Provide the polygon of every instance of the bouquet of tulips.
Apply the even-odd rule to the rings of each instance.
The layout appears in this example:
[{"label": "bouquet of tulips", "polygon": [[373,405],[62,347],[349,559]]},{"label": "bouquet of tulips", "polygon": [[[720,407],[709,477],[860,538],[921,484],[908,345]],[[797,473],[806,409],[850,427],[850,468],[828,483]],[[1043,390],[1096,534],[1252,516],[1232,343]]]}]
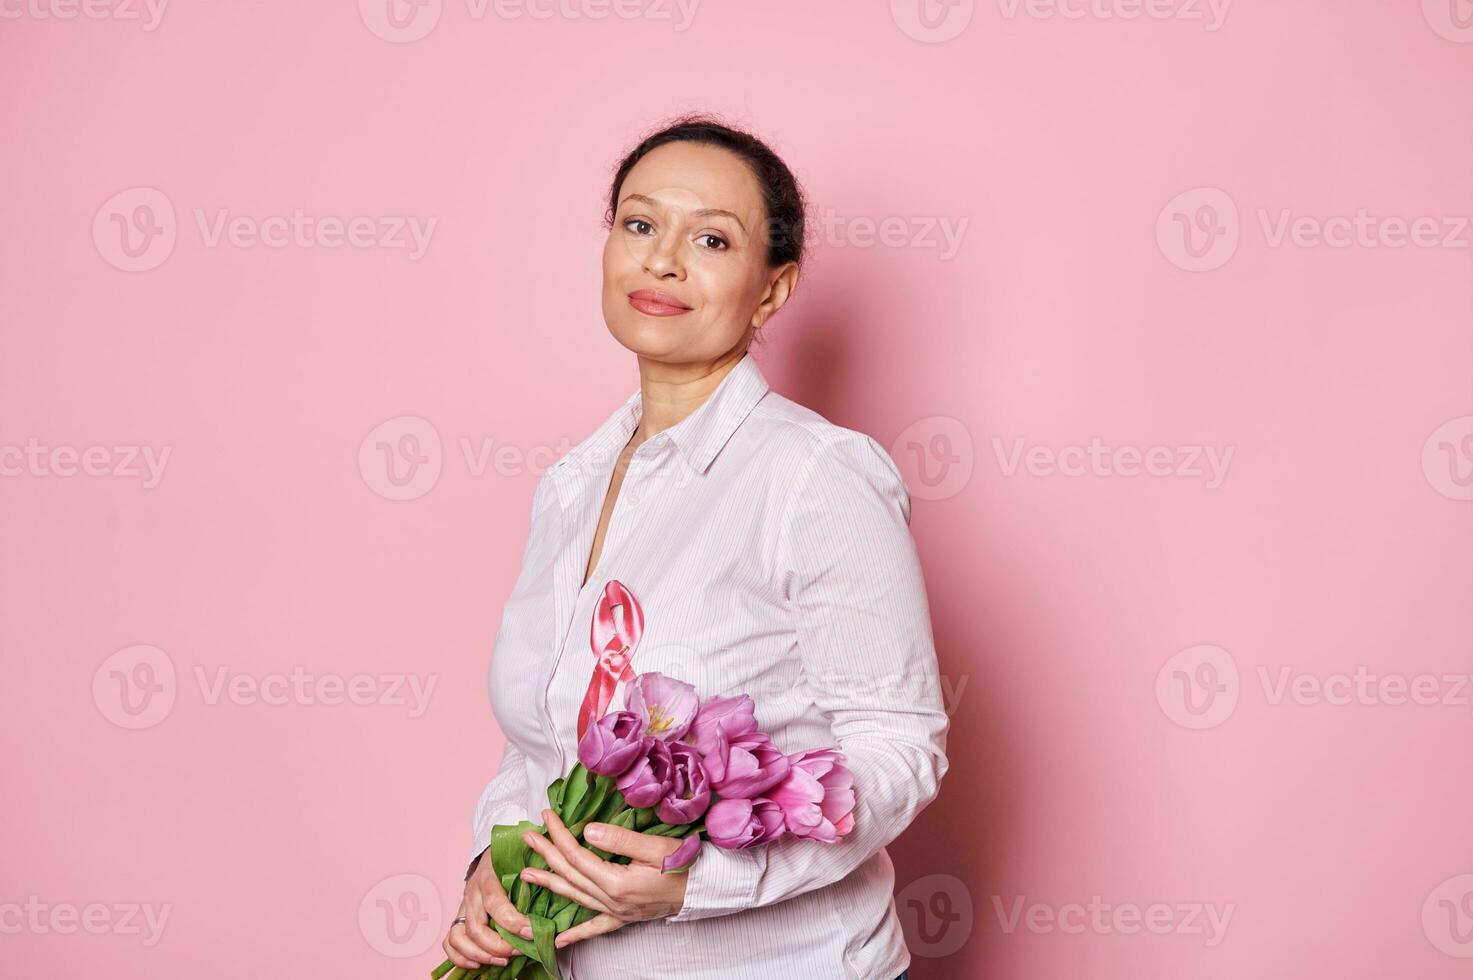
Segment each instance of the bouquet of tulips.
[{"label": "bouquet of tulips", "polygon": [[[583,828],[595,821],[684,841],[661,865],[664,873],[684,872],[699,856],[703,839],[731,850],[763,845],[786,835],[827,843],[836,842],[854,828],[852,776],[841,753],[831,747],[785,755],[756,725],[753,700],[747,695],[699,699],[694,686],[652,671],[634,676],[627,684],[625,708],[603,714],[581,733],[576,766],[548,788],[549,805],[577,839],[602,859],[627,863],[630,859],[600,850],[583,839]],[[521,840],[526,829],[545,832],[545,827],[524,820],[517,825],[495,825],[491,835],[490,858],[509,899],[531,922],[533,937],[530,941],[492,922],[500,935],[521,953],[504,966],[486,966],[469,971],[445,961],[431,973],[432,980],[561,980],[553,945],[557,934],[597,914],[564,896],[520,879],[524,867],[547,868],[547,863]]]}]

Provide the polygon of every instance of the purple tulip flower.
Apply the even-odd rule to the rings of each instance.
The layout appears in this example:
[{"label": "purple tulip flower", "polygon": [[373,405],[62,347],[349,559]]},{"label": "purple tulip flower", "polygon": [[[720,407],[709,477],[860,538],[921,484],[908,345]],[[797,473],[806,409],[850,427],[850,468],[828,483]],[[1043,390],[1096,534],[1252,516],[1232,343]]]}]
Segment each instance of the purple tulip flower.
[{"label": "purple tulip flower", "polygon": [[643,722],[640,716],[630,711],[614,711],[605,715],[587,729],[577,748],[578,759],[590,772],[616,778],[624,774],[643,752],[645,740],[642,734]]},{"label": "purple tulip flower", "polygon": [[754,731],[733,738],[718,724],[713,751],[703,759],[713,792],[720,798],[750,799],[762,795],[767,790],[787,778],[791,769],[791,761],[771,741],[766,734]]},{"label": "purple tulip flower", "polygon": [[712,796],[707,773],[696,748],[683,742],[672,742],[668,745],[672,762],[672,779],[670,792],[659,805],[657,813],[662,822],[673,825],[693,823],[705,813],[711,802]]},{"label": "purple tulip flower", "polygon": [[756,798],[752,799],[719,799],[708,809],[705,820],[707,836],[716,846],[728,849],[740,849],[767,843],[784,834],[785,824],[781,807],[770,799]]},{"label": "purple tulip flower", "polygon": [[855,799],[852,774],[845,764],[844,756],[835,749],[815,749],[789,756],[792,766],[788,778],[770,790],[766,795],[782,809],[787,830],[796,837],[831,843],[836,842],[853,829]]},{"label": "purple tulip flower", "polygon": [[673,852],[662,859],[661,869],[663,874],[687,870],[690,865],[694,863],[701,850],[703,839],[699,833],[693,833],[682,840],[680,846]]},{"label": "purple tulip flower", "polygon": [[700,704],[686,741],[692,744],[706,757],[715,751],[718,726],[731,739],[757,731],[754,713],[755,707],[751,696],[743,694],[735,697],[710,697]]},{"label": "purple tulip flower", "polygon": [[671,789],[674,766],[669,746],[657,738],[645,738],[642,752],[624,774],[616,781],[616,786],[629,806],[642,809],[654,807],[668,795]]},{"label": "purple tulip flower", "polygon": [[698,707],[699,699],[695,689],[692,685],[656,672],[638,674],[629,684],[626,691],[626,708],[644,720],[643,734],[665,742],[681,738],[689,729]]}]

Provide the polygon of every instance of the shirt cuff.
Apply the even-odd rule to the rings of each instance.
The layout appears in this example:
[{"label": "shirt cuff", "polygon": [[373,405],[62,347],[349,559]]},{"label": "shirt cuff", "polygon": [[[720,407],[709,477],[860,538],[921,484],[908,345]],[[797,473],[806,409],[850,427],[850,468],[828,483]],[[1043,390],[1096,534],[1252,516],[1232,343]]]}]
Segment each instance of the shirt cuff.
[{"label": "shirt cuff", "polygon": [[687,886],[682,909],[667,920],[673,922],[690,921],[740,912],[752,907],[766,864],[766,848],[728,849],[719,847],[709,841],[704,841],[699,856],[686,872]]}]

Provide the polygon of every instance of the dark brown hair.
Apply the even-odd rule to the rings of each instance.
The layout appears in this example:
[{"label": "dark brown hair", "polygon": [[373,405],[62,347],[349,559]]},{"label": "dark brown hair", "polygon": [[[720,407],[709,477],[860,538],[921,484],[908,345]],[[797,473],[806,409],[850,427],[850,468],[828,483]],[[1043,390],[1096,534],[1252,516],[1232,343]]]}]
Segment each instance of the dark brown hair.
[{"label": "dark brown hair", "polygon": [[805,238],[805,200],[801,187],[788,167],[766,143],[751,133],[730,126],[709,113],[691,113],[676,118],[642,139],[618,164],[612,180],[604,223],[606,228],[612,229],[623,181],[635,165],[652,150],[669,143],[691,142],[720,147],[736,155],[745,162],[759,184],[766,211],[767,241],[767,266],[771,268],[802,260]]}]

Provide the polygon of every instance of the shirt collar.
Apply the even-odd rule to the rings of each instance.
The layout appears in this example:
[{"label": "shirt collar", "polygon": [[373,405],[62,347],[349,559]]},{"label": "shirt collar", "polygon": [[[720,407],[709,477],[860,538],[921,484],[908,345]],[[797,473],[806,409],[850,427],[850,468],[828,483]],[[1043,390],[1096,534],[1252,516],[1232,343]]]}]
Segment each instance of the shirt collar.
[{"label": "shirt collar", "polygon": [[[650,444],[663,439],[673,443],[688,465],[698,473],[703,474],[745,418],[771,387],[748,351],[728,373],[702,404],[686,418],[651,437]],[[570,465],[590,465],[597,469],[608,466],[627,444],[642,416],[642,396],[638,388],[590,437],[568,452],[554,467],[563,469]]]}]

